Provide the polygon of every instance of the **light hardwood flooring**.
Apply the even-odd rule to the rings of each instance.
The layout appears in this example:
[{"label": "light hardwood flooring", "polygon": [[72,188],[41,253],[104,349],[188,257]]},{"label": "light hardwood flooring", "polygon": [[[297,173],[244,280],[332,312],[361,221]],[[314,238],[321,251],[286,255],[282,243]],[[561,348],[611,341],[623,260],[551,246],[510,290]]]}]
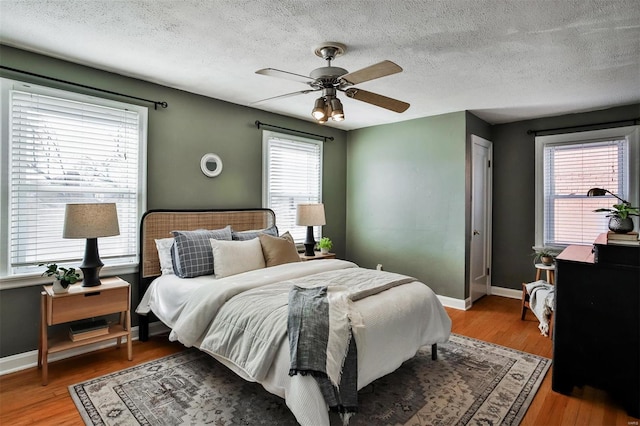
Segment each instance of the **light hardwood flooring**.
[{"label": "light hardwood flooring", "polygon": [[[116,371],[179,351],[183,349],[180,344],[169,342],[165,336],[154,336],[147,342],[133,342],[133,361],[127,361],[126,348],[106,349],[49,364],[49,385],[41,386],[39,370],[34,368],[0,377],[0,425],[81,425],[82,421],[67,390],[69,385]],[[520,301],[494,296],[487,296],[475,303],[472,309],[465,311],[446,309],[453,322],[453,332],[550,358],[552,354],[552,340],[539,334],[535,317],[528,311],[526,321],[520,321]],[[572,396],[562,395],[551,391],[551,371],[549,371],[535,397],[522,422],[521,426],[538,425],[542,426],[553,425],[598,426],[603,425],[638,426],[638,419],[631,417],[603,392],[589,387],[575,388]]]}]

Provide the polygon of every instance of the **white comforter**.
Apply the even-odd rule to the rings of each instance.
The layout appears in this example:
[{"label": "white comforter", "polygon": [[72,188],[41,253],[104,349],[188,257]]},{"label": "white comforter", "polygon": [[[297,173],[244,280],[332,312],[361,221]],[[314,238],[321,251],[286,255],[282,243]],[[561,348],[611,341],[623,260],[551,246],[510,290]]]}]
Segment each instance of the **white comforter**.
[{"label": "white comforter", "polygon": [[[326,404],[314,379],[310,376],[289,376],[289,351],[287,338],[281,342],[270,365],[265,367],[266,376],[258,378],[230,360],[207,349],[207,337],[217,333],[211,328],[218,309],[230,298],[244,291],[270,284],[327,271],[358,267],[354,263],[339,260],[324,260],[288,264],[253,271],[217,280],[210,276],[191,279],[181,279],[167,274],[153,281],[136,312],[143,314],[151,310],[166,324],[172,328],[170,338],[181,342],[187,346],[196,346],[209,353],[246,380],[260,382],[267,391],[283,397],[301,425],[328,425],[329,421]],[[353,329],[358,349],[358,389],[362,388],[374,380],[397,369],[404,361],[414,356],[420,346],[448,341],[452,322],[434,293],[425,284],[414,281],[384,291],[357,301],[354,306],[361,317],[364,327]]]}]

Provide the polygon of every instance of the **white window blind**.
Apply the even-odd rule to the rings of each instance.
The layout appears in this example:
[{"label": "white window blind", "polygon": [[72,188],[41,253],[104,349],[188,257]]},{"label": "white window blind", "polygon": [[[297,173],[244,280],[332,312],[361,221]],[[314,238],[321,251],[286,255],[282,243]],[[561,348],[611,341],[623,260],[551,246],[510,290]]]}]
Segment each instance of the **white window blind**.
[{"label": "white window blind", "polygon": [[137,263],[138,219],[144,206],[141,194],[143,175],[141,158],[146,144],[146,108],[104,100],[99,104],[22,90],[9,90],[9,206],[8,245],[10,254],[6,276],[41,271],[38,263],[56,262],[77,267],[84,254],[85,239],[62,239],[65,205],[69,203],[116,203],[120,230],[120,236],[100,238],[98,242],[101,259],[107,266]]},{"label": "white window blind", "polygon": [[596,213],[592,211],[601,207],[609,207],[619,202],[614,196],[587,197],[588,190],[595,187],[604,188],[628,200],[629,192],[628,184],[629,176],[628,156],[629,148],[627,139],[588,141],[578,143],[556,144],[547,144],[544,149],[544,245],[591,244],[600,233],[607,231],[608,218],[605,213]]},{"label": "white window blind", "polygon": [[[273,210],[276,215],[278,228],[281,233],[289,231],[294,238],[296,242],[303,242],[306,236],[306,227],[296,225],[296,205],[303,203],[322,203],[321,196],[322,168],[322,142],[308,139],[296,138],[281,134],[265,131],[263,137],[264,176],[263,189],[263,205]],[[314,227],[315,240],[319,240],[321,227]]]}]

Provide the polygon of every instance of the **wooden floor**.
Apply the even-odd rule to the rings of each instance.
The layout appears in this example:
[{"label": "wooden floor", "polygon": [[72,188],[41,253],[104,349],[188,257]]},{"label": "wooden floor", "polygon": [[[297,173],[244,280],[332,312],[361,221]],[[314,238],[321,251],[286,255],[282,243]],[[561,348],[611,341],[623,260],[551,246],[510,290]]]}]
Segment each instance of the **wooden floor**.
[{"label": "wooden floor", "polygon": [[[34,368],[0,377],[0,425],[82,425],[82,421],[69,394],[67,387],[72,384],[119,370],[182,350],[182,345],[169,342],[165,336],[157,336],[144,343],[135,341],[133,345],[134,361],[126,360],[126,348],[116,349],[106,349],[49,364],[49,384],[41,387],[39,370]],[[527,352],[551,358],[552,346],[550,339],[540,335],[535,318],[529,311],[525,321],[520,321],[520,301],[494,296],[488,296],[475,303],[472,309],[467,311],[447,309],[453,323],[453,332]],[[551,375],[549,371],[521,425],[574,425],[578,426],[593,425],[618,425],[623,426],[638,425],[638,419],[627,416],[625,412],[603,392],[587,387],[575,389],[573,396],[565,396],[551,391]]]}]

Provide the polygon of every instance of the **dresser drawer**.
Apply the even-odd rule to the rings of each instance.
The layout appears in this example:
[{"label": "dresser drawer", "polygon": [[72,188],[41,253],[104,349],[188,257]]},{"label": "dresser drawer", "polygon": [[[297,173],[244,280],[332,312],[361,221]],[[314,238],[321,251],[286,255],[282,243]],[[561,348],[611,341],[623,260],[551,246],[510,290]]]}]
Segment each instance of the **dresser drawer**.
[{"label": "dresser drawer", "polygon": [[89,290],[76,294],[69,294],[62,297],[57,297],[51,298],[49,306],[48,319],[49,325],[57,324],[82,319],[119,312],[127,311],[129,308],[129,286],[123,286],[118,288],[106,289],[102,289],[96,288],[94,292]]}]

